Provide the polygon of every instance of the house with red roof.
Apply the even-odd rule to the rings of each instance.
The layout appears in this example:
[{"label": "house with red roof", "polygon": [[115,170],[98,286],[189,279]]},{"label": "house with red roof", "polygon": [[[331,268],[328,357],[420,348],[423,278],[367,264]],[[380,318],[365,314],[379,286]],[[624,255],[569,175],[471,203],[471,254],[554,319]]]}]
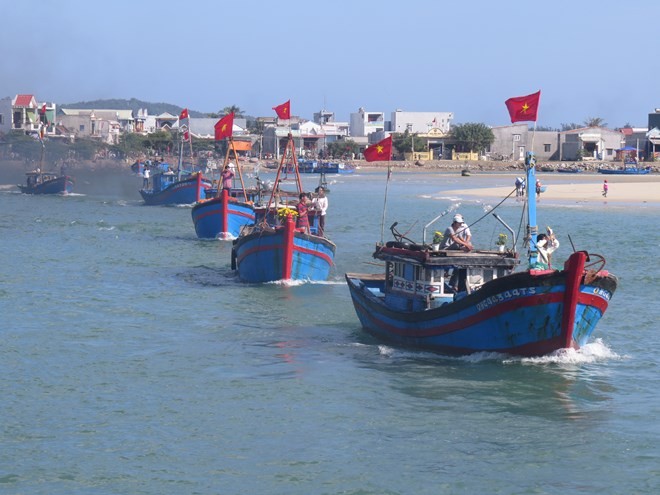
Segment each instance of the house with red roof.
[{"label": "house with red roof", "polygon": [[55,119],[56,109],[55,104],[39,103],[33,95],[29,94],[18,94],[12,101],[10,119],[11,117],[10,129],[16,131],[22,131],[28,134],[37,134],[43,126],[45,134],[55,134]]}]

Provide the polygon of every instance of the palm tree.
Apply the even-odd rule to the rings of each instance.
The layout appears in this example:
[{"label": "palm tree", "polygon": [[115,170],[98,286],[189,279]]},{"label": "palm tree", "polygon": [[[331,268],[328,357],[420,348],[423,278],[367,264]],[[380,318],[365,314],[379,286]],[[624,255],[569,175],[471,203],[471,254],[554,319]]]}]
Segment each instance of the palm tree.
[{"label": "palm tree", "polygon": [[587,117],[589,118],[585,119],[584,124],[587,127],[606,127],[607,125],[603,119],[599,117]]},{"label": "palm tree", "polygon": [[232,105],[224,108],[221,113],[224,115],[228,115],[232,113],[234,113],[236,118],[242,118],[244,112],[238,106],[234,105]]}]

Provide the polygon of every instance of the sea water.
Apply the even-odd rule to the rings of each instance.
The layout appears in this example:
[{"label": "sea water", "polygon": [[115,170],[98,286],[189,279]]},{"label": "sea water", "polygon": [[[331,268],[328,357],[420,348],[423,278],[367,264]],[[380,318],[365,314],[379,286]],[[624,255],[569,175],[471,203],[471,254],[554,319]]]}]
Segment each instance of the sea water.
[{"label": "sea water", "polygon": [[[230,266],[231,242],[197,240],[188,207],[144,207],[138,194],[139,177],[94,177],[78,182],[71,196],[26,196],[6,187],[0,192],[0,328],[0,414],[0,494],[473,494],[660,493],[660,401],[658,313],[658,206],[606,203],[539,204],[539,226],[551,226],[562,242],[553,262],[559,267],[574,248],[602,254],[621,283],[587,347],[531,360],[489,353],[457,358],[389,346],[362,332],[344,280],[344,272],[378,272],[382,269],[371,256],[376,241],[390,240],[389,225],[421,242],[425,225],[445,211],[460,211],[471,225],[475,245],[494,248],[499,233],[507,232],[490,214],[494,211],[519,233],[521,202],[460,197],[447,191],[476,187],[513,186],[515,177],[396,171],[387,184],[384,172],[361,171],[330,177],[327,234],[337,245],[336,264],[328,282],[251,284],[238,282]],[[446,215],[427,229],[427,241],[451,222]],[[303,175],[304,186],[311,191],[319,178]]]}]

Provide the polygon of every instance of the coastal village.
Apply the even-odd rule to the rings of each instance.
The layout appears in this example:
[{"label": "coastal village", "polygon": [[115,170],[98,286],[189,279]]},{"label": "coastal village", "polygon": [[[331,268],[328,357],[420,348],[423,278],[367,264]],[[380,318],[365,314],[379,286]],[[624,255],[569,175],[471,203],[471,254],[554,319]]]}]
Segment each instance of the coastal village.
[{"label": "coastal village", "polygon": [[[405,134],[424,144],[410,147],[411,151],[393,157],[394,165],[438,166],[442,160],[445,167],[459,168],[467,165],[478,167],[499,162],[522,164],[527,151],[533,151],[538,160],[556,168],[571,166],[576,162],[587,171],[603,164],[620,162],[625,159],[653,166],[660,157],[660,108],[648,113],[647,127],[626,127],[615,129],[597,126],[563,130],[535,130],[527,122],[490,127],[495,140],[485,149],[477,152],[463,149],[453,136],[451,130],[456,117],[452,111],[411,112],[397,109],[389,113],[360,108],[350,115],[348,121],[337,120],[334,112],[323,109],[317,112],[309,119],[294,115],[284,121],[274,116],[253,118],[250,126],[247,118],[236,118],[232,126],[236,149],[244,158],[279,159],[291,132],[298,156],[302,158],[322,158],[329,144],[344,141],[352,141],[360,152],[338,158],[359,162],[364,149],[391,134]],[[74,108],[60,107],[57,103],[42,101],[30,93],[0,98],[0,137],[16,131],[38,138],[69,140],[88,139],[115,146],[126,133],[148,134],[165,131],[175,133],[181,133],[180,116],[166,112],[152,116],[146,109]],[[190,116],[185,130],[194,140],[213,140],[216,118]]]}]

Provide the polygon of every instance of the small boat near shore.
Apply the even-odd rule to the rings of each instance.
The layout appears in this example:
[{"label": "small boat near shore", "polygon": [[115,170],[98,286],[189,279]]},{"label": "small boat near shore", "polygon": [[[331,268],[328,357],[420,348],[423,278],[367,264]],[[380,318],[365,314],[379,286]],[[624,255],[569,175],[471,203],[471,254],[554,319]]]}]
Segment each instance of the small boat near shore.
[{"label": "small boat near shore", "polygon": [[615,175],[645,175],[651,173],[651,167],[640,168],[633,166],[626,166],[622,168],[613,169],[602,167],[598,169],[598,172],[602,174]]},{"label": "small boat near shore", "polygon": [[[372,257],[385,263],[381,274],[363,274],[349,273],[345,276],[358,318],[367,332],[386,341],[405,346],[415,347],[452,355],[465,355],[478,352],[494,352],[525,356],[537,356],[568,348],[579,348],[588,342],[598,322],[604,314],[617,287],[617,277],[604,270],[605,260],[602,256],[582,250],[573,252],[560,270],[538,262],[542,237],[536,235],[536,202],[528,189],[526,199],[529,265],[518,272],[522,261],[515,249],[515,232],[496,216],[514,237],[511,249],[461,251],[438,249],[437,245],[425,244],[425,231],[422,242],[418,243],[398,233],[395,222],[391,229],[394,240],[377,244]],[[530,152],[526,161],[527,183],[535,184],[534,157]]]}]

